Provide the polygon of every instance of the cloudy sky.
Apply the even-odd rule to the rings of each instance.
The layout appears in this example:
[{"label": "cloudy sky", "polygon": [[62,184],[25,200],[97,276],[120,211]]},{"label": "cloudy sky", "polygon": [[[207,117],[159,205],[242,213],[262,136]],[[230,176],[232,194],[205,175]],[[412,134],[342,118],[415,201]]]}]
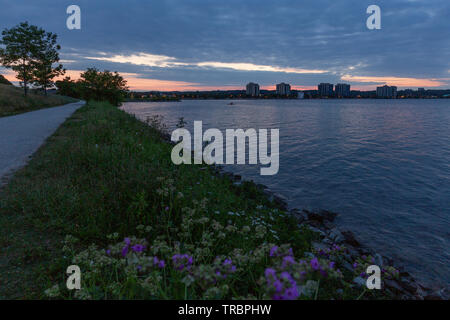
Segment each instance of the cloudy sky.
[{"label": "cloudy sky", "polygon": [[[75,77],[89,66],[123,73],[133,90],[197,90],[242,88],[248,81],[259,82],[263,88],[272,89],[277,82],[287,82],[297,89],[314,89],[319,82],[350,83],[356,89],[372,89],[381,84],[395,85],[402,87],[450,88],[450,0],[444,0],[302,0],[225,0],[166,0],[81,0],[0,0],[0,29],[9,28],[25,20],[57,34],[62,47],[61,58],[70,76]],[[68,30],[66,26],[66,9],[71,3],[81,7],[81,30]],[[381,7],[381,30],[367,30],[367,7],[373,3]],[[0,73],[15,81],[13,73],[0,67]]]}]

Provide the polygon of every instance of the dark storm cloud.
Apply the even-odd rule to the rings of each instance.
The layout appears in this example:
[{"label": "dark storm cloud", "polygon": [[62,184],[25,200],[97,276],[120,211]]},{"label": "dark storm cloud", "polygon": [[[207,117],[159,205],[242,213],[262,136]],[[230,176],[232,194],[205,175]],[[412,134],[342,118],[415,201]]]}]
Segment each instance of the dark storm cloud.
[{"label": "dark storm cloud", "polygon": [[[450,2],[446,0],[400,1],[353,0],[341,1],[310,0],[306,1],[246,1],[240,0],[214,1],[191,1],[187,0],[147,1],[128,0],[118,1],[60,1],[40,0],[6,1],[0,0],[0,28],[9,27],[25,20],[57,33],[64,50],[63,58],[67,68],[81,70],[91,65],[131,73],[137,73],[146,78],[192,82],[204,85],[241,85],[250,80],[266,85],[281,81],[287,81],[300,86],[311,86],[323,81],[338,82],[342,76],[354,85],[375,83],[369,80],[388,77],[426,79],[438,79],[446,88],[450,74],[450,22]],[[94,60],[85,57],[105,57],[138,55],[140,53],[170,57],[184,65],[157,66]],[[256,65],[326,71],[320,74],[261,71],[237,70],[215,66],[197,66],[203,62],[244,63]],[[82,12],[82,31],[71,31],[66,28],[66,7],[71,4],[80,5]],[[373,3],[382,8],[382,30],[371,31],[366,28],[366,8]]]}]

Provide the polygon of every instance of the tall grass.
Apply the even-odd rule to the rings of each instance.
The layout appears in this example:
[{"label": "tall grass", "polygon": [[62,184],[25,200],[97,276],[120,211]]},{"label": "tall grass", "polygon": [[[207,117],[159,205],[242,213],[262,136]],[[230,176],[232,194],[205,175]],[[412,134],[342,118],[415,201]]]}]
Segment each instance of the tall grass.
[{"label": "tall grass", "polygon": [[25,97],[22,89],[11,85],[0,84],[0,117],[12,115],[44,108],[62,105],[76,101],[75,99],[58,95],[53,95],[53,94],[46,96],[31,92]]}]

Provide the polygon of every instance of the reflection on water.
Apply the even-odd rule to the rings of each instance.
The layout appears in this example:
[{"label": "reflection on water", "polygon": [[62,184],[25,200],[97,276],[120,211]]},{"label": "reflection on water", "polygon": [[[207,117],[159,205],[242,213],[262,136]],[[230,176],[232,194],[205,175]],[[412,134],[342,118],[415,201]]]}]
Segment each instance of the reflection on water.
[{"label": "reflection on water", "polygon": [[122,108],[142,118],[156,114],[163,115],[169,127],[174,129],[179,117],[184,117],[188,123],[187,128],[192,130],[193,120],[202,120],[204,130],[210,128],[229,129],[240,128],[280,128],[280,170],[277,176],[259,176],[259,166],[227,166],[231,170],[257,182],[265,184],[275,191],[288,197],[290,206],[301,208],[322,208],[339,212],[338,224],[355,232],[363,242],[404,264],[417,277],[432,284],[448,286],[450,282],[450,208],[450,100],[271,100],[267,101],[239,100],[232,106],[227,105],[229,101],[209,101],[185,101],[177,103],[128,103]]}]

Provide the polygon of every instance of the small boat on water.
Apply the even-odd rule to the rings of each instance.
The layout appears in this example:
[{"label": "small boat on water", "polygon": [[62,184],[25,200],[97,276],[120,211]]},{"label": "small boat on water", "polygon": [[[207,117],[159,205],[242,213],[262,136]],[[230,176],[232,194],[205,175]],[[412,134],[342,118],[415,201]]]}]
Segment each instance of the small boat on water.
[{"label": "small boat on water", "polygon": [[230,106],[235,104],[232,102],[231,102],[227,104],[230,105]]}]

